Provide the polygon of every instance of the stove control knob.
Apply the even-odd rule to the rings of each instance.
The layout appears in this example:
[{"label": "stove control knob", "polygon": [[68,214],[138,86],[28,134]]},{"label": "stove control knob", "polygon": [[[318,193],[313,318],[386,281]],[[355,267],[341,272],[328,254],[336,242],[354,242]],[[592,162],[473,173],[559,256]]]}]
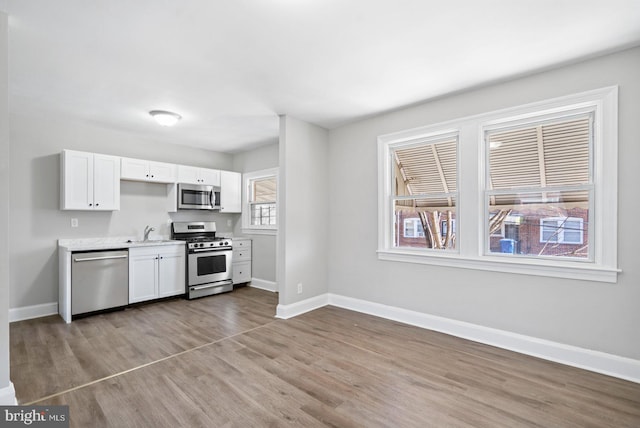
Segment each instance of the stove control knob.
[{"label": "stove control knob", "polygon": [[203,247],[204,245],[205,244],[201,243],[200,242],[199,247]]},{"label": "stove control knob", "polygon": [[226,240],[224,243],[225,246],[228,246],[229,244],[228,240],[227,242]]}]

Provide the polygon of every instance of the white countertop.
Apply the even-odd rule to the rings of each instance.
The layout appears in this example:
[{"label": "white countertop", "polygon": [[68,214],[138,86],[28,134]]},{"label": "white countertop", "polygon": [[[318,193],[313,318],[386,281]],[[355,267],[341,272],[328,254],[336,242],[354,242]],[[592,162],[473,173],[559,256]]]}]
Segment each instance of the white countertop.
[{"label": "white countertop", "polygon": [[126,248],[139,247],[178,245],[184,245],[185,241],[169,240],[170,239],[141,241],[134,237],[125,237],[86,238],[78,239],[58,239],[59,248],[69,251],[83,251],[102,250]]}]

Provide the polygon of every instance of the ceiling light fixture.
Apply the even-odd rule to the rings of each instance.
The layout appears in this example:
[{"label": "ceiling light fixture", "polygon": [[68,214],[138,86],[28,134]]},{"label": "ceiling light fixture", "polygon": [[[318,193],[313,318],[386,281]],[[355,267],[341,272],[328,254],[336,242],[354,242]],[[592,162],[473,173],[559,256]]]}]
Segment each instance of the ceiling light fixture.
[{"label": "ceiling light fixture", "polygon": [[159,125],[164,126],[173,126],[181,119],[180,115],[172,112],[160,110],[153,110],[148,113],[155,119],[155,120]]}]

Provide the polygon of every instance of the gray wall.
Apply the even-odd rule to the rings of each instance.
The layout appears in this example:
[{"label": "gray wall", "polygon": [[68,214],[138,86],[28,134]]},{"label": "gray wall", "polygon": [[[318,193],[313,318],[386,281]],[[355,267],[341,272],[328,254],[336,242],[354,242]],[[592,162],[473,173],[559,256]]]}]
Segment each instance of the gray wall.
[{"label": "gray wall", "polygon": [[[241,231],[241,220],[239,216],[234,229],[236,236],[245,236],[252,239],[252,277],[258,279],[269,281],[276,282],[276,235],[243,234]],[[233,158],[233,170],[245,173],[277,167],[278,165],[279,150],[278,141],[250,150],[235,154]]]},{"label": "gray wall", "polygon": [[[9,325],[8,321],[9,299],[9,126],[8,103],[8,16],[0,10],[0,390],[9,386]],[[0,400],[0,404],[14,404],[12,403],[4,403]]]},{"label": "gray wall", "polygon": [[[278,268],[279,304],[287,305],[316,296],[327,293],[328,289],[327,279],[329,198],[327,177],[329,173],[328,152],[329,146],[328,131],[317,126],[284,115],[280,121],[280,157],[279,182],[280,186],[279,213],[280,227],[278,239]],[[303,293],[297,294],[297,286],[300,282],[303,286]]]},{"label": "gray wall", "polygon": [[[214,214],[185,211],[169,215],[166,210],[167,196],[166,185],[123,181],[121,188],[121,210],[113,212],[59,211],[59,153],[64,149],[70,149],[214,168],[231,169],[233,160],[231,155],[167,144],[120,132],[111,131],[86,122],[76,122],[67,118],[33,113],[28,115],[12,112],[10,128],[10,155],[12,183],[10,197],[10,307],[15,308],[58,301],[57,238],[72,238],[135,235],[140,237],[146,224],[156,227],[156,234],[169,235],[168,220],[216,220],[220,233],[231,232],[239,214]],[[79,228],[70,228],[70,218],[79,218]]]},{"label": "gray wall", "polygon": [[[637,306],[640,301],[640,229],[637,222],[640,205],[637,186],[640,181],[640,170],[637,165],[640,154],[640,90],[640,47],[615,54],[436,100],[344,126],[331,132],[329,158],[332,173],[329,177],[331,198],[329,260],[329,292],[549,340],[640,360],[640,311]],[[618,248],[619,266],[623,271],[617,284],[537,277],[377,260],[377,139],[379,135],[602,87],[619,84],[619,143]]]}]

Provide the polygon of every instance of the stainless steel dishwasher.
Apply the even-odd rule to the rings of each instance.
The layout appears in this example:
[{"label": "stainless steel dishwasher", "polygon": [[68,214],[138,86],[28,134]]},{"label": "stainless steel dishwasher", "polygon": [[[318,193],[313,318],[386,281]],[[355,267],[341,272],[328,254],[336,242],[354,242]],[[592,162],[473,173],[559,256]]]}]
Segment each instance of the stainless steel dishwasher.
[{"label": "stainless steel dishwasher", "polygon": [[72,315],[80,314],[128,305],[128,250],[100,250],[102,251],[72,252],[71,283],[71,311]]}]

